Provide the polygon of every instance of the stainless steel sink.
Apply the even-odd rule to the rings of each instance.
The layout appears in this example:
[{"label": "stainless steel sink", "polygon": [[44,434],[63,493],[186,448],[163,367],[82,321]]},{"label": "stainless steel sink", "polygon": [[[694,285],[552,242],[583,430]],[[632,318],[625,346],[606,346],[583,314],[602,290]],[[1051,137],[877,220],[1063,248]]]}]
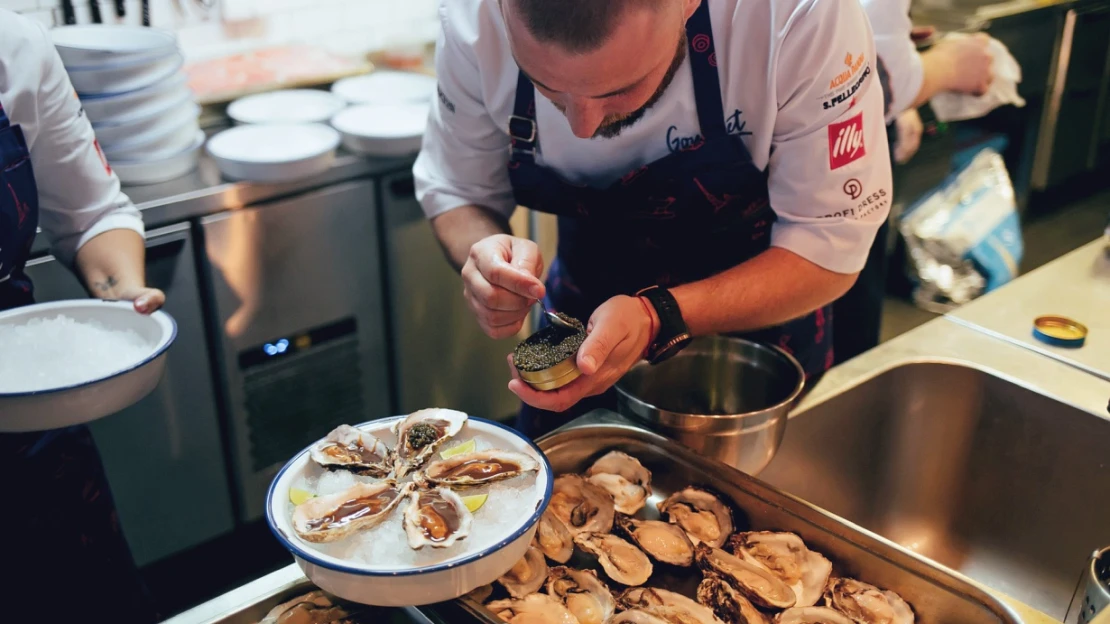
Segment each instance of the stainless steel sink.
[{"label": "stainless steel sink", "polygon": [[[1107,388],[1092,378],[1090,398],[1075,406],[1051,397],[1049,389],[1018,385],[1001,372],[948,357],[912,358],[916,345],[932,345],[931,352],[957,351],[982,342],[943,318],[901,340],[848,365],[865,378],[856,384],[831,383],[832,391],[822,392],[822,384],[791,417],[780,452],[759,478],[1062,621],[1088,555],[1098,547],[1110,545],[1110,421],[1089,408]],[[1001,367],[1021,367],[1022,379],[1036,379],[1037,365],[1054,388],[1078,383],[1075,372],[1041,357],[1040,363],[1017,348],[994,355]]]}]

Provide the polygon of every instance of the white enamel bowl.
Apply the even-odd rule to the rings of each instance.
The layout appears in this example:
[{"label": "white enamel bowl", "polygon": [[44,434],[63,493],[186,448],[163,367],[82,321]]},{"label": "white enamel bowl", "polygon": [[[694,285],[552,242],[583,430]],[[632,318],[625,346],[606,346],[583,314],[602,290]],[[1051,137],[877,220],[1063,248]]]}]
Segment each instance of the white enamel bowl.
[{"label": "white enamel bowl", "polygon": [[329,92],[310,89],[290,89],[252,95],[233,101],[227,108],[227,115],[237,123],[245,124],[256,123],[325,123],[348,104],[343,99]]},{"label": "white enamel bowl", "polygon": [[135,117],[141,117],[152,112],[164,110],[176,103],[191,97],[187,82],[187,75],[183,72],[179,71],[164,80],[144,88],[122,94],[94,95],[81,96],[81,102],[87,116],[93,124],[118,121]]},{"label": "white enamel bowl", "polygon": [[182,151],[167,155],[150,155],[134,160],[121,160],[108,156],[109,163],[123,185],[146,185],[159,183],[178,178],[196,169],[198,165],[202,146],[204,145],[205,135],[203,131],[197,129],[192,145]]},{"label": "white enamel bowl", "polygon": [[340,135],[332,128],[323,124],[275,124],[243,124],[221,132],[209,139],[207,149],[223,175],[232,179],[258,182],[277,183],[306,178],[322,173],[330,167],[340,142]]},{"label": "white enamel bowl", "polygon": [[351,151],[366,155],[392,157],[414,154],[420,150],[422,138],[426,127],[430,106],[426,103],[411,103],[390,105],[370,104],[354,106],[340,112],[331,120],[332,126],[341,133],[344,147]]},{"label": "white enamel bowl", "polygon": [[107,122],[100,122],[92,124],[96,137],[105,150],[110,151],[114,148],[125,148],[131,145],[139,145],[151,141],[153,137],[161,136],[184,126],[191,126],[193,135],[199,127],[197,121],[201,108],[187,96],[183,99],[170,104],[164,108]]},{"label": "white enamel bowl", "polygon": [[[380,568],[323,554],[298,537],[290,525],[293,506],[289,498],[289,489],[303,482],[310,461],[307,447],[283,467],[271,485],[268,495],[267,521],[276,538],[292,553],[296,562],[308,578],[320,588],[344,599],[373,606],[418,606],[457,598],[483,585],[489,584],[505,573],[523,557],[531,542],[539,519],[551,498],[553,479],[550,466],[541,450],[516,431],[492,421],[470,417],[457,439],[477,438],[491,447],[530,454],[540,463],[540,469],[534,478],[536,505],[520,511],[520,525],[495,544],[476,552],[466,552],[436,565],[414,568]],[[358,428],[372,433],[393,447],[396,439],[389,430],[391,425],[404,417],[390,417],[362,424]],[[403,513],[403,503],[391,513]]]},{"label": "white enamel bowl", "polygon": [[166,55],[176,49],[177,44],[175,36],[167,31],[147,27],[112,25],[72,25],[50,29],[51,38],[66,68],[76,68],[107,63],[132,61]]},{"label": "white enamel bowl", "polygon": [[174,51],[164,56],[119,62],[114,62],[86,67],[69,67],[67,71],[74,88],[80,96],[121,94],[150,87],[174,76],[185,62],[179,52]]},{"label": "white enamel bowl", "polygon": [[416,73],[393,71],[376,71],[368,74],[341,79],[332,85],[331,92],[352,104],[392,104],[422,102],[430,102],[435,92],[436,80],[430,76]]},{"label": "white enamel bowl", "polygon": [[34,318],[50,318],[63,315],[78,321],[94,320],[109,328],[121,330],[132,329],[150,345],[149,355],[125,369],[101,378],[63,387],[29,392],[0,393],[0,433],[8,433],[50,430],[86,423],[117,412],[132,405],[150,393],[160,381],[164,370],[166,352],[176,337],[176,322],[162,310],[146,317],[134,311],[132,303],[94,300],[69,300],[22,307],[0,313],[0,324],[22,324]]}]

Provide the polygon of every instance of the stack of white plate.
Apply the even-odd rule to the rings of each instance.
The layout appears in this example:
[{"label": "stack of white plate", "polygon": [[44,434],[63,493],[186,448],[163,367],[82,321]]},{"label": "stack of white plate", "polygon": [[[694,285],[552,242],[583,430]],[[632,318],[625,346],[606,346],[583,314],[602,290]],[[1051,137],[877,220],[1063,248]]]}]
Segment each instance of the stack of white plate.
[{"label": "stack of white plate", "polygon": [[160,30],[135,26],[83,25],[56,28],[51,31],[53,40],[106,157],[123,184],[153,184],[184,175],[196,167],[204,140],[198,121],[199,108],[194,101],[181,68],[184,62],[173,34]]}]

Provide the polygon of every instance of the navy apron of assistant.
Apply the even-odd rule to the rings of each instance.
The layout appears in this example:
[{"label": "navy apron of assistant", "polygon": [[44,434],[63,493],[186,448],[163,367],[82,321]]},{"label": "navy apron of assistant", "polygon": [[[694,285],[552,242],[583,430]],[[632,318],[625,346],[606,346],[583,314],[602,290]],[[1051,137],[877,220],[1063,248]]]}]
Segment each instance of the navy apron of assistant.
[{"label": "navy apron of assistant", "polygon": [[[509,131],[512,140],[509,174],[517,204],[558,216],[558,251],[548,276],[546,305],[585,321],[600,303],[618,294],[631,294],[653,284],[669,287],[703,279],[744,262],[769,248],[775,215],[769,204],[767,174],[755,165],[740,135],[727,132],[708,5],[711,0],[703,0],[687,24],[688,50],[701,137],[688,147],[628,173],[605,189],[571,185],[553,171],[538,164],[535,156],[543,149],[535,118],[535,87],[522,72],[519,77]],[[777,345],[794,354],[810,376],[825,371],[832,361],[832,309],[827,306],[811,314],[778,327],[744,335],[748,338]],[[570,411],[558,414],[523,406],[517,427],[534,437],[596,407],[616,407],[612,389],[604,395],[583,401]]]},{"label": "navy apron of assistant", "polygon": [[[0,514],[0,531],[9,538],[4,557],[6,572],[0,574],[11,599],[2,611],[14,621],[96,618],[102,616],[114,622],[143,623],[156,621],[121,530],[99,456],[88,428],[82,426],[40,433],[0,434],[0,473],[5,475],[7,506],[20,512]],[[38,191],[26,140],[19,125],[13,125],[0,102],[0,311],[33,303],[32,285],[24,270],[38,224]]]}]

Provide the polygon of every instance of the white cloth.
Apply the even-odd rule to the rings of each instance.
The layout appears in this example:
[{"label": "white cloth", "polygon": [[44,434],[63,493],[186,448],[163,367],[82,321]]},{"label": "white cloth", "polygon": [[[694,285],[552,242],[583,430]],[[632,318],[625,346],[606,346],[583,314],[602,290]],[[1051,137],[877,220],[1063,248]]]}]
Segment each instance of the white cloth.
[{"label": "white cloth", "polygon": [[[772,229],[772,242],[834,272],[853,273],[862,269],[875,233],[887,216],[891,191],[891,171],[883,117],[883,99],[878,80],[870,27],[858,0],[705,0],[710,6],[725,112],[730,132],[747,133],[743,139],[758,167],[769,169],[770,201],[779,218]],[[511,54],[497,0],[441,0],[442,27],[437,44],[438,103],[432,109],[420,156],[414,166],[417,194],[428,217],[471,203],[510,215],[515,207],[506,168],[509,142],[507,131],[519,71]],[[690,65],[687,59],[660,100],[638,122],[613,139],[580,139],[573,136],[565,117],[541,94],[536,97],[538,131],[542,152],[539,161],[573,183],[604,187],[635,168],[666,156],[671,150],[699,134]],[[832,155],[841,129],[845,136],[863,139],[857,150]]]},{"label": "white cloth", "polygon": [[886,118],[888,123],[893,122],[898,115],[912,106],[920,91],[924,78],[923,64],[915,44],[911,39],[912,22],[909,13],[911,0],[860,0],[871,23],[877,52],[888,73],[888,88],[891,98],[891,105]]},{"label": "white cloth", "polygon": [[[989,48],[992,59],[992,71],[993,79],[987,92],[980,96],[965,93],[943,92],[936,95],[929,101],[938,120],[946,122],[975,119],[985,116],[1000,106],[1013,105],[1020,108],[1025,106],[1026,102],[1018,93],[1017,86],[1022,80],[1021,67],[1003,43],[996,39],[989,38]],[[949,33],[945,38],[956,38],[970,36],[962,33]]]},{"label": "white cloth", "polygon": [[0,101],[12,124],[21,126],[29,148],[38,190],[41,228],[51,242],[52,252],[64,263],[71,264],[79,248],[100,233],[115,229],[126,229],[144,233],[140,212],[120,189],[120,182],[108,166],[95,141],[94,134],[45,27],[10,11],[0,9]]}]

